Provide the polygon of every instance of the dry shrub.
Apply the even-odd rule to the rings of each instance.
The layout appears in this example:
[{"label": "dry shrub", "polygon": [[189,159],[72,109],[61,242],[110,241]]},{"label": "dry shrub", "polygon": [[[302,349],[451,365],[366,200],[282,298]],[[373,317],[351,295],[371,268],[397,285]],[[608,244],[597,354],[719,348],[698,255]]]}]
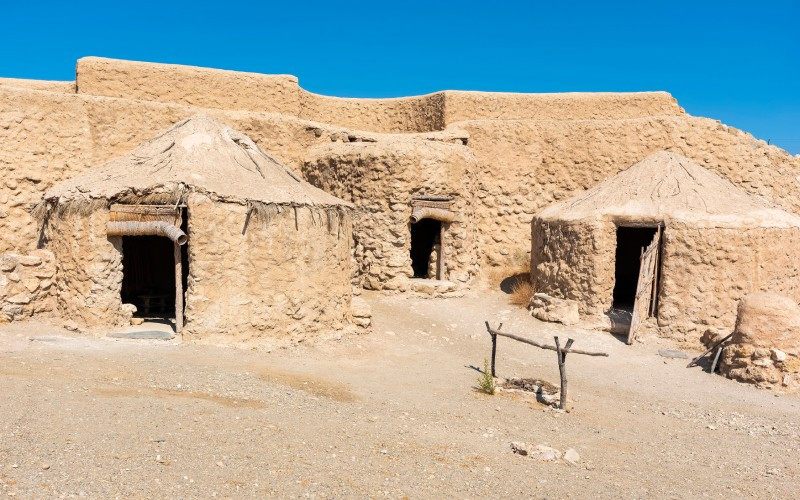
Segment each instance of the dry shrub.
[{"label": "dry shrub", "polygon": [[504,281],[511,279],[519,280],[517,279],[524,275],[529,277],[531,269],[530,254],[527,252],[518,250],[511,255],[506,262],[499,266],[490,268],[488,274],[491,286],[501,286]]},{"label": "dry shrub", "polygon": [[526,279],[519,278],[511,287],[511,291],[509,300],[511,304],[521,306],[527,308],[530,302],[531,297],[534,295],[535,291],[528,275]]},{"label": "dry shrub", "polygon": [[531,276],[530,255],[526,252],[522,251],[518,251],[509,257],[508,261],[503,265],[491,268],[489,278],[492,285],[498,287],[508,295],[511,304],[527,308],[531,298],[536,291],[531,282]]},{"label": "dry shrub", "polygon": [[487,359],[484,359],[484,369],[481,373],[481,375],[478,379],[478,386],[481,391],[487,394],[491,395],[495,395],[496,388],[495,381],[489,370],[489,363]]}]

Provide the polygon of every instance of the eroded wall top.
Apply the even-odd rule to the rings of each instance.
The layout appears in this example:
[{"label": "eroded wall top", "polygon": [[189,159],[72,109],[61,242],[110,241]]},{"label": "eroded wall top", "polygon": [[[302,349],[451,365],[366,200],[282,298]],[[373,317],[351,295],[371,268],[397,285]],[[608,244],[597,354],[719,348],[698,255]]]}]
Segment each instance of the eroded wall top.
[{"label": "eroded wall top", "polygon": [[338,98],[309,93],[300,87],[296,78],[288,75],[267,75],[185,66],[137,62],[91,57],[78,60],[76,72],[77,91],[84,94],[192,105],[207,108],[278,113],[355,129],[382,132],[422,132],[442,129],[454,122],[479,119],[620,119],[659,115],[679,115],[684,113],[674,98],[665,92],[528,94],[450,91],[412,97],[377,99]]}]

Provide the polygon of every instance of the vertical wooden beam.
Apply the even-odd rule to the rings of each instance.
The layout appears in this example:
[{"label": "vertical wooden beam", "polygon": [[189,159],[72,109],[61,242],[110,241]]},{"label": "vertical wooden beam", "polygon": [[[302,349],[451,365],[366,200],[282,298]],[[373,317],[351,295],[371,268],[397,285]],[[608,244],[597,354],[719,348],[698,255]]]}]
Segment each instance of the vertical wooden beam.
[{"label": "vertical wooden beam", "polygon": [[660,256],[662,245],[662,228],[659,224],[655,237],[658,241],[655,251],[655,258],[653,276],[653,283],[651,295],[651,300],[649,314],[652,318],[656,313],[656,304],[658,296],[658,278],[661,254]]},{"label": "vertical wooden beam", "polygon": [[[492,377],[496,377],[495,363],[496,359],[497,338],[497,334],[493,332],[489,325],[488,321],[485,321],[486,328],[491,337],[492,341],[491,364],[491,373]],[[502,327],[504,323],[500,323],[497,329],[499,331]]]},{"label": "vertical wooden beam", "polygon": [[446,280],[445,273],[446,273],[445,264],[445,246],[444,242],[445,228],[444,229],[445,223],[440,221],[440,238],[439,253],[437,261],[437,280]]},{"label": "vertical wooden beam", "polygon": [[180,333],[183,326],[184,317],[184,302],[182,278],[182,258],[181,245],[174,243],[175,278],[175,291],[176,289],[175,304],[176,333]]},{"label": "vertical wooden beam", "polygon": [[568,339],[568,340],[563,351],[560,345],[559,338],[556,336],[554,337],[558,359],[558,364],[560,375],[560,396],[559,409],[566,409],[567,397],[567,380],[565,368],[565,361],[566,353],[564,350],[568,351],[573,343],[573,339]]},{"label": "vertical wooden beam", "polygon": [[491,373],[492,377],[496,377],[495,364],[496,358],[497,338],[497,334],[491,334],[492,342],[491,366]]}]

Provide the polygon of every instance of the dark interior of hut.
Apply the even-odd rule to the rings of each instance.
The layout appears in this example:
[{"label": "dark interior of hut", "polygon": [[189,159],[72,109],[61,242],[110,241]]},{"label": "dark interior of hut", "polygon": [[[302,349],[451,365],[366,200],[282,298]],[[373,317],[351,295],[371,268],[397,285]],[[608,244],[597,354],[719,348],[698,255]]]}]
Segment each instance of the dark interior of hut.
[{"label": "dark interior of hut", "polygon": [[121,291],[122,302],[136,305],[137,309],[135,316],[140,317],[175,317],[175,286],[174,245],[170,239],[160,236],[124,236],[123,241],[123,279]]},{"label": "dark interior of hut", "polygon": [[412,223],[410,228],[411,236],[411,247],[410,254],[412,261],[412,266],[414,274],[414,278],[432,278],[429,275],[429,265],[432,252],[440,234],[441,225],[440,221],[428,218],[425,218],[416,223]]},{"label": "dark interior of hut", "polygon": [[640,269],[640,259],[642,250],[652,242],[658,227],[632,227],[618,226],[617,231],[617,240],[615,262],[615,284],[613,292],[613,309],[632,310],[634,304]]}]

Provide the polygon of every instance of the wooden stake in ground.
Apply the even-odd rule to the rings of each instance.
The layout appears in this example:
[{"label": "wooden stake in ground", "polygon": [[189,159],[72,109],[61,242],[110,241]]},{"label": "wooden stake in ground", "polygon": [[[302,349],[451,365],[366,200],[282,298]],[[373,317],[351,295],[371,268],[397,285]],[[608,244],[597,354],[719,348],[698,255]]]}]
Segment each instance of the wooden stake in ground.
[{"label": "wooden stake in ground", "polygon": [[567,380],[565,366],[565,361],[566,355],[574,341],[571,337],[566,344],[564,350],[562,350],[560,344],[558,336],[554,337],[558,360],[558,364],[560,375],[560,398],[559,409],[566,409],[567,395]]},{"label": "wooden stake in ground", "polygon": [[[495,368],[496,353],[497,343],[497,334],[491,332],[491,329],[488,329],[492,339],[492,343],[491,366],[491,373],[492,377],[496,377]],[[504,324],[500,323],[497,329],[500,330]],[[487,328],[489,328],[488,323],[486,321]]]},{"label": "wooden stake in ground", "polygon": [[491,328],[487,320],[485,324],[488,332],[492,339],[491,374],[495,378],[495,362],[497,346],[497,337],[502,336],[530,345],[543,349],[556,351],[558,358],[558,364],[561,382],[561,391],[559,408],[566,409],[567,393],[567,380],[565,368],[565,362],[566,354],[573,353],[594,356],[602,356],[606,357],[610,355],[604,352],[587,351],[576,349],[572,349],[573,339],[569,338],[563,349],[560,345],[559,338],[555,336],[555,346],[547,345],[522,337],[505,332],[500,331],[502,324],[501,322],[497,329]]}]

